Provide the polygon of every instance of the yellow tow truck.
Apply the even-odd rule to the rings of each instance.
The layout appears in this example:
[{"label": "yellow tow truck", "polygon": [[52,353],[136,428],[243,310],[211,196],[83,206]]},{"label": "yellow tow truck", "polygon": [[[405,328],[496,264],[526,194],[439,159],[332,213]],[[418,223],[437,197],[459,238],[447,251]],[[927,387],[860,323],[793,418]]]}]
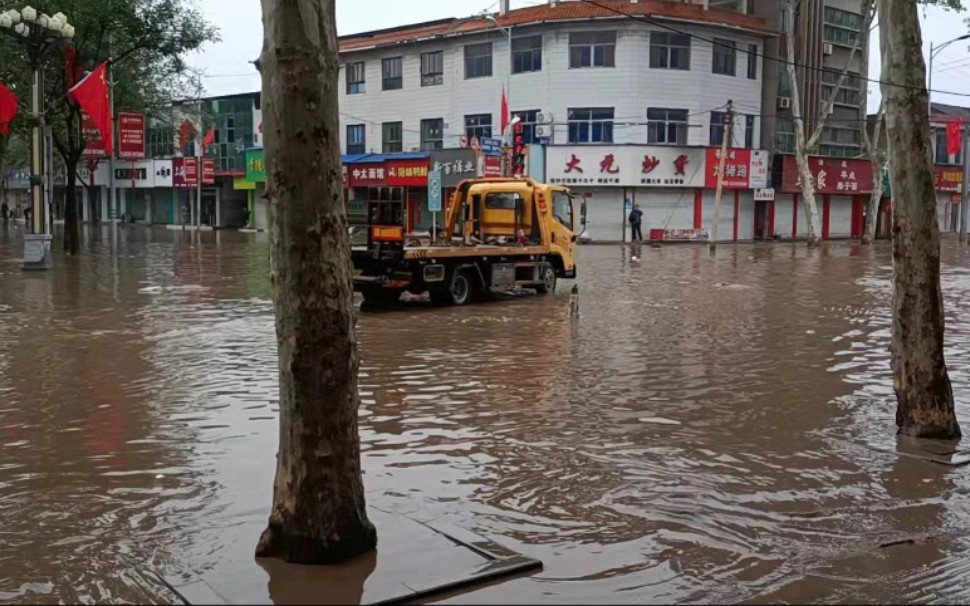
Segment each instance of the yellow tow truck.
[{"label": "yellow tow truck", "polygon": [[418,295],[428,292],[433,302],[444,305],[463,305],[489,293],[506,292],[519,287],[533,289],[542,295],[554,292],[558,278],[575,278],[577,241],[585,228],[586,218],[585,198],[564,187],[538,183],[528,177],[471,179],[460,183],[447,207],[443,229],[426,243],[406,241],[399,200],[369,202],[367,246],[351,251],[355,270],[354,287],[368,303],[385,304],[396,302],[405,291]]}]

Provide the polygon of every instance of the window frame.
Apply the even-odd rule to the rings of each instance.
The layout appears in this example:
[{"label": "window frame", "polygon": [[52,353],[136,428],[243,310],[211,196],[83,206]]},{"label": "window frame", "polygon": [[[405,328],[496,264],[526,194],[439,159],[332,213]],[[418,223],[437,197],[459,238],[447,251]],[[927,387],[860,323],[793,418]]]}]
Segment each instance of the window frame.
[{"label": "window frame", "polygon": [[[464,46],[464,54],[465,80],[493,77],[493,56],[494,54],[492,42],[481,42],[483,43],[468,44]],[[474,55],[470,54],[477,51],[484,51],[480,54]],[[487,54],[484,52],[487,47]]]},{"label": "window frame", "polygon": [[725,134],[725,119],[728,112],[722,111],[710,111],[710,131],[709,146],[714,147],[722,145]]},{"label": "window frame", "polygon": [[[613,143],[614,135],[615,108],[591,107],[567,108],[568,138],[570,144],[580,144]],[[604,114],[608,113],[610,117],[593,117],[598,113]],[[575,117],[580,113],[585,113],[587,117]],[[597,129],[599,129],[600,138],[595,137]]]},{"label": "window frame", "polygon": [[[422,119],[420,123],[420,145],[422,151],[427,151],[443,149],[444,135],[444,122],[443,118],[434,118],[430,119]],[[433,126],[437,126],[437,131],[438,138],[433,138],[428,135],[433,134],[432,129]]]},{"label": "window frame", "polygon": [[522,110],[520,111],[512,111],[510,116],[519,116],[521,120],[520,124],[522,128],[521,132],[524,144],[528,145],[538,143],[538,137],[535,131],[538,125],[538,115],[542,112],[539,110]]},{"label": "window frame", "polygon": [[712,39],[712,73],[716,75],[721,75],[733,77],[737,77],[737,41],[716,37]]},{"label": "window frame", "polygon": [[[613,30],[599,30],[595,31],[584,31],[570,32],[568,41],[569,49],[569,69],[602,68],[615,68],[616,60],[617,32]],[[605,36],[611,38],[611,41],[598,41],[597,36]],[[575,41],[574,38],[584,37],[589,37],[589,41]],[[600,51],[600,64],[597,64],[597,51]],[[588,57],[584,59],[583,48],[588,52]],[[579,51],[578,57],[575,51]]]},{"label": "window frame", "polygon": [[[646,117],[648,130],[647,143],[651,145],[686,145],[689,131],[689,110],[681,108],[651,108],[647,109]],[[674,139],[670,140],[670,133],[674,132]],[[663,112],[663,117],[659,117],[659,112]],[[678,119],[681,115],[683,119]]]},{"label": "window frame", "polygon": [[[366,61],[358,61],[356,62],[350,62],[345,65],[346,95],[366,94]],[[351,80],[359,75],[360,80]]]},{"label": "window frame", "polygon": [[[444,63],[444,51],[439,50],[421,53],[420,57],[421,65],[420,71],[421,85],[423,87],[439,86],[443,85]],[[433,71],[427,70],[430,64],[431,69],[437,68],[439,71]]]},{"label": "window frame", "polygon": [[[366,124],[346,124],[346,154],[363,154],[367,153],[366,142]],[[360,132],[360,142],[353,142],[356,138],[351,133]]]},{"label": "window frame", "polygon": [[[403,121],[395,121],[393,122],[386,122],[382,123],[382,153],[399,153],[403,151]],[[397,139],[388,139],[388,133],[389,127],[397,127]]]},{"label": "window frame", "polygon": [[[544,40],[542,34],[537,34],[511,38],[512,70],[512,74],[533,73],[542,71],[542,57]],[[518,42],[520,46],[538,38],[538,46],[534,46],[526,48],[515,48]],[[526,69],[526,63],[528,63],[531,69]]]},{"label": "window frame", "polygon": [[481,114],[466,114],[463,118],[465,135],[470,141],[473,137],[477,137],[480,141],[484,138],[491,138],[493,131],[493,117],[491,113],[483,113]]},{"label": "window frame", "polygon": [[[403,56],[382,58],[382,91],[400,90],[403,89]],[[397,68],[397,76],[388,76],[388,67],[396,64]]]},{"label": "window frame", "polygon": [[758,68],[759,64],[758,59],[760,54],[758,44],[748,44],[747,63],[747,78],[750,80],[758,80]]},{"label": "window frame", "polygon": [[[649,35],[650,50],[649,65],[650,69],[664,69],[680,71],[690,71],[692,46],[690,36],[685,34],[679,34],[672,32],[665,32],[651,31]],[[674,56],[685,57],[685,66],[674,65]],[[675,51],[682,51],[676,54]]]}]

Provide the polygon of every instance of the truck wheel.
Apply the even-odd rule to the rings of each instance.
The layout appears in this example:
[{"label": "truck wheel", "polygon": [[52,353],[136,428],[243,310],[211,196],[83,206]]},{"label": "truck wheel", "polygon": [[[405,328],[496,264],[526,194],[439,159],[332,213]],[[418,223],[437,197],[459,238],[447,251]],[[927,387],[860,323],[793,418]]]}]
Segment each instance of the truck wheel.
[{"label": "truck wheel", "polygon": [[552,266],[546,266],[546,267],[542,275],[542,282],[535,287],[538,294],[543,295],[549,294],[555,291],[557,280],[556,272]]},{"label": "truck wheel", "polygon": [[474,295],[474,288],[468,272],[460,271],[454,275],[450,288],[439,288],[431,291],[432,301],[439,305],[451,305],[458,306],[465,305],[473,299]]}]

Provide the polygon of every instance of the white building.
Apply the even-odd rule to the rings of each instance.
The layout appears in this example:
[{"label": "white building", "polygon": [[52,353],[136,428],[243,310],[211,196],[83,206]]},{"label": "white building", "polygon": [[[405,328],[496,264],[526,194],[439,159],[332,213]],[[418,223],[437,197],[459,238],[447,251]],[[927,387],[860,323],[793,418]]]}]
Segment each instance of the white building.
[{"label": "white building", "polygon": [[[576,0],[550,0],[547,4],[509,11],[504,0],[496,16],[457,18],[347,36],[340,39],[341,61],[339,91],[342,152],[349,154],[406,152],[458,147],[463,136],[501,138],[503,88],[512,114],[522,117],[524,142],[550,144],[548,158],[559,157],[551,151],[558,146],[646,145],[684,148],[684,153],[698,154],[697,148],[721,145],[725,107],[732,100],[736,112],[730,146],[738,148],[759,148],[763,66],[760,57],[765,39],[776,34],[762,18],[750,15],[747,0],[598,0],[596,5]],[[650,202],[621,184],[589,188],[591,222],[611,217],[601,239],[623,239],[624,207],[634,197],[641,206]],[[681,188],[661,202],[666,209],[683,197],[688,207],[683,216],[692,218],[695,194]],[[643,224],[646,231],[657,226]]]}]

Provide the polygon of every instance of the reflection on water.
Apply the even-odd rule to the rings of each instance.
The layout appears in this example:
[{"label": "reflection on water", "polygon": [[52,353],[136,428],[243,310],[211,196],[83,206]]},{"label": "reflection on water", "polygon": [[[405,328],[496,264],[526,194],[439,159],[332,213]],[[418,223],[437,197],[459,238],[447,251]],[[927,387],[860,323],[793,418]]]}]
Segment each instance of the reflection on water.
[{"label": "reflection on water", "polygon": [[[715,260],[701,247],[585,247],[580,253],[581,319],[568,319],[568,286],[555,297],[530,297],[460,309],[412,308],[360,317],[365,484],[371,504],[421,519],[444,518],[545,562],[545,572],[483,591],[474,599],[491,602],[833,601],[970,600],[965,556],[970,485],[962,471],[873,451],[867,444],[892,441],[893,401],[888,361],[890,260],[886,246],[866,249],[845,242],[814,251],[783,244],[720,247]],[[185,234],[163,230],[87,228],[82,259],[58,258],[55,272],[26,276],[11,259],[20,249],[19,231],[0,229],[0,601],[165,600],[142,570],[203,572],[230,554],[251,554],[256,538],[227,532],[269,507],[277,433],[276,357],[265,237],[230,233]],[[968,255],[947,240],[944,255],[948,314],[948,358],[958,401],[968,402],[970,349]],[[366,571],[344,589],[358,596]]]}]

